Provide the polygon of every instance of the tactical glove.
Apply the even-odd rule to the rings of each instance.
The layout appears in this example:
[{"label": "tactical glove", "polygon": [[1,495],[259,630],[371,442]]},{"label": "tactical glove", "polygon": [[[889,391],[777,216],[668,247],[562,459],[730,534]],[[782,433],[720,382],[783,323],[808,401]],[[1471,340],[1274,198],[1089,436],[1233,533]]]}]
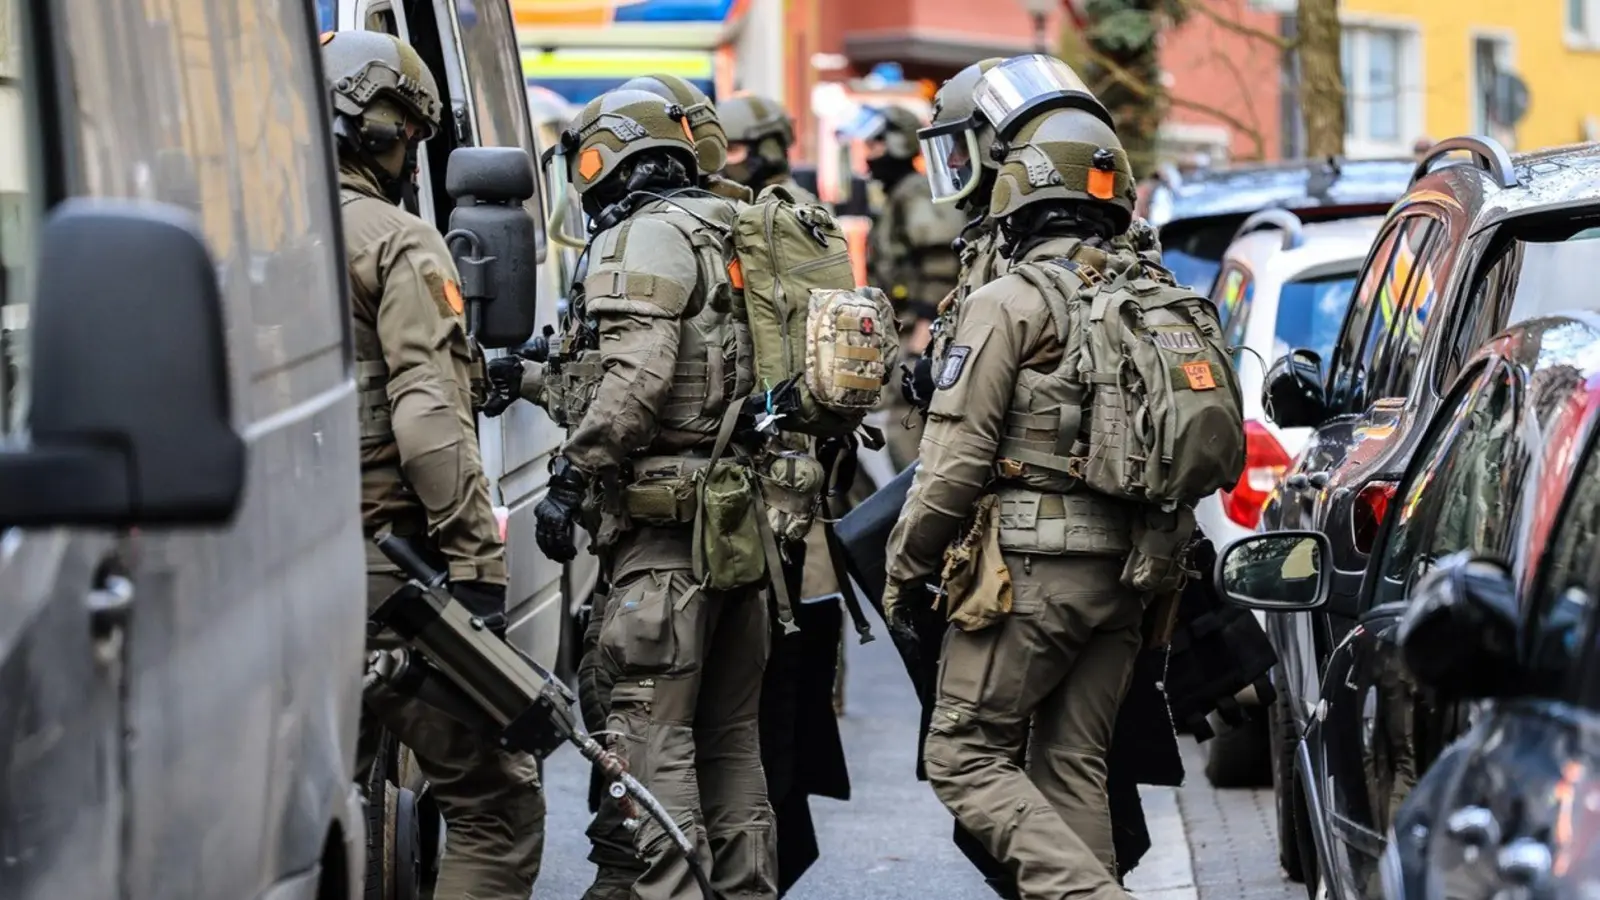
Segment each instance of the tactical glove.
[{"label": "tactical glove", "polygon": [[912,363],[902,365],[901,382],[901,392],[906,402],[926,416],[932,399],[935,386],[933,376],[933,360],[925,355],[918,358]]},{"label": "tactical glove", "polygon": [[586,489],[586,480],[582,472],[571,465],[565,457],[557,457],[552,461],[547,494],[535,508],[536,528],[535,534],[537,546],[553,561],[564,563],[571,561],[576,555],[574,524]]},{"label": "tactical glove", "polygon": [[550,339],[554,334],[553,326],[545,325],[541,334],[534,336],[515,352],[518,356],[536,363],[544,363],[548,361],[550,349]]},{"label": "tactical glove", "polygon": [[503,356],[488,360],[487,365],[488,396],[481,410],[482,414],[491,418],[499,416],[519,397],[523,372],[523,363],[518,356]]},{"label": "tactical glove", "polygon": [[449,586],[449,592],[454,599],[465,607],[493,633],[503,638],[506,632],[507,624],[505,613],[506,586],[484,582],[473,581],[469,582],[452,582]]}]

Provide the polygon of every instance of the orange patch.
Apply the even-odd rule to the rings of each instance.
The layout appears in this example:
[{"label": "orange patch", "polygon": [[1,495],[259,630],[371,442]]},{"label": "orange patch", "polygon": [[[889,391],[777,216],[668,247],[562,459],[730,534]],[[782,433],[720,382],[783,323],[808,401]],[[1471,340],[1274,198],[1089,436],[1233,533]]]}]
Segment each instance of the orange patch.
[{"label": "orange patch", "polygon": [[916,173],[921,174],[926,174],[927,167],[924,157],[919,153],[913,160],[913,168]]},{"label": "orange patch", "polygon": [[1190,389],[1198,391],[1211,390],[1217,388],[1209,363],[1205,362],[1192,362],[1183,364],[1182,368]]},{"label": "orange patch", "polygon": [[443,288],[446,299],[450,307],[457,315],[461,315],[464,310],[464,301],[457,285],[454,281],[446,280]]},{"label": "orange patch", "polygon": [[599,149],[591,148],[584,151],[580,157],[578,171],[585,181],[592,181],[603,168],[603,161]]},{"label": "orange patch", "polygon": [[742,270],[742,266],[738,258],[734,258],[728,263],[727,270],[731,286],[737,290],[742,290],[745,285]]},{"label": "orange patch", "polygon": [[1087,186],[1087,191],[1090,196],[1104,200],[1110,199],[1114,196],[1115,184],[1115,172],[1091,168],[1088,173]]},{"label": "orange patch", "polygon": [[329,31],[323,33],[320,37],[320,41],[321,45],[326,45],[331,41],[337,32],[335,31]]},{"label": "orange patch", "polygon": [[689,122],[686,116],[679,120],[685,137],[692,145],[696,142]]}]

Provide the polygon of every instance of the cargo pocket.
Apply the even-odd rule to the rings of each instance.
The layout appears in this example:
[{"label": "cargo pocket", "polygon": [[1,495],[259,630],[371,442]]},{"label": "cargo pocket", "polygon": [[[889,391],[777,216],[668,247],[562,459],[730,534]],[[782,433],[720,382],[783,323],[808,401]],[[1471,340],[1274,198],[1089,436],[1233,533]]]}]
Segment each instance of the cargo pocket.
[{"label": "cargo pocket", "polygon": [[677,650],[672,589],[672,572],[648,572],[619,590],[613,602],[614,609],[602,630],[600,644],[616,663],[624,677],[667,673],[674,664]]}]

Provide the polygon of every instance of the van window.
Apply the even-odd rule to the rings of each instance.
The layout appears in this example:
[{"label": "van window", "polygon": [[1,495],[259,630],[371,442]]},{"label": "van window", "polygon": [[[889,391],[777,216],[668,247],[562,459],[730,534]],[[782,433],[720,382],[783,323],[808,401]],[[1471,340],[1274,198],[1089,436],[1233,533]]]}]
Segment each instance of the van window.
[{"label": "van window", "polygon": [[1325,360],[1331,358],[1341,323],[1347,312],[1357,276],[1352,273],[1329,275],[1301,280],[1290,280],[1283,285],[1278,296],[1272,359],[1278,359],[1297,349],[1309,349]]},{"label": "van window", "polygon": [[1419,215],[1401,220],[1383,239],[1355,290],[1351,311],[1337,347],[1337,355],[1331,373],[1330,407],[1340,412],[1361,412],[1382,395],[1395,325],[1405,307],[1417,260],[1435,224],[1433,220]]},{"label": "van window", "polygon": [[0,0],[0,436],[20,430],[25,415],[28,366],[26,340],[33,275],[34,238],[40,218],[39,205],[43,199],[32,186],[42,181],[31,172],[37,161],[39,132],[27,106],[25,92],[32,88],[21,58],[24,47],[31,44],[22,40],[21,0]]},{"label": "van window", "polygon": [[1238,262],[1229,262],[1217,280],[1210,295],[1218,311],[1219,323],[1223,326],[1225,343],[1230,347],[1242,343],[1248,322],[1250,302],[1252,298],[1254,282],[1248,269]]}]

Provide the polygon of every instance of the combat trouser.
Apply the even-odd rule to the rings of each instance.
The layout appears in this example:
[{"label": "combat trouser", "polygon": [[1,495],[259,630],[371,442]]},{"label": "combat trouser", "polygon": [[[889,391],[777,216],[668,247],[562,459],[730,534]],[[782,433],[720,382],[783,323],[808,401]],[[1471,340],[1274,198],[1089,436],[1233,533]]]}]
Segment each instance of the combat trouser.
[{"label": "combat trouser", "polygon": [[[631,772],[655,794],[694,843],[716,893],[731,900],[776,898],[776,832],[760,757],[758,718],[762,680],[769,652],[769,611],[755,588],[719,592],[702,589],[691,579],[688,530],[644,527],[626,535],[617,547],[613,591],[600,637],[600,653],[618,675],[610,693],[609,729]],[[637,830],[634,841],[647,867],[632,887],[637,900],[701,900],[687,863],[660,827],[648,819]]]},{"label": "combat trouser", "polygon": [[1106,789],[1106,759],[1119,706],[1139,651],[1144,597],[1121,586],[1122,559],[1078,556],[1028,556],[1006,553],[1014,589],[1012,613],[997,624],[971,633],[952,628],[946,634],[938,681],[938,698],[923,753],[928,778],[940,799],[991,854],[1014,868],[1022,900],[1059,900],[1066,897],[1128,898],[1114,877],[1116,866]]},{"label": "combat trouser", "polygon": [[[601,791],[594,816],[586,832],[591,844],[588,860],[596,865],[596,878],[580,900],[630,900],[633,884],[646,868],[634,848],[632,833],[627,827],[624,815],[613,798]],[[610,692],[617,675],[599,649],[599,638],[606,614],[606,597],[596,595],[598,606],[592,610],[578,667],[580,702],[587,726],[595,733],[604,731],[611,707]]]},{"label": "combat trouser", "polygon": [[[446,846],[434,896],[444,900],[528,900],[539,871],[543,849],[546,806],[535,760],[529,754],[509,752],[440,711],[415,699],[388,693],[368,697],[362,708],[357,772],[366,772],[373,763],[380,731],[385,727],[411,750],[447,824]],[[368,609],[372,609],[403,583],[393,575],[368,573]]]}]

